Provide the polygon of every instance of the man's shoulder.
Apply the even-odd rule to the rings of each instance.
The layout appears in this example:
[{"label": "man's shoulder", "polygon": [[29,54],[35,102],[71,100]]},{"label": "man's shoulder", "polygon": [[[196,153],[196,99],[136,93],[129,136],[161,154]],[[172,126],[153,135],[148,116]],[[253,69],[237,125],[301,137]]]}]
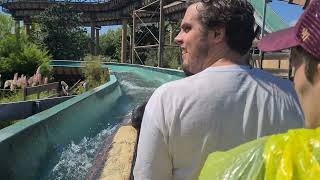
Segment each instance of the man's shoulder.
[{"label": "man's shoulder", "polygon": [[290,80],[286,79],[283,79],[274,75],[270,73],[259,69],[255,69],[255,77],[257,77],[257,79],[269,85],[271,85],[280,89],[288,92],[292,92],[294,90],[293,88],[293,84]]},{"label": "man's shoulder", "polygon": [[197,74],[192,76],[187,77],[177,80],[166,83],[162,85],[157,89],[160,89],[162,91],[172,90],[175,91],[179,91],[180,89],[191,88],[192,88],[192,84],[197,82],[197,76],[198,76]]},{"label": "man's shoulder", "polygon": [[163,97],[167,97],[169,96],[171,97],[176,96],[174,97],[179,96],[179,97],[184,95],[192,92],[191,90],[194,86],[192,85],[193,79],[192,77],[187,77],[185,78],[169,82],[162,85],[158,88],[155,90],[154,95]]}]

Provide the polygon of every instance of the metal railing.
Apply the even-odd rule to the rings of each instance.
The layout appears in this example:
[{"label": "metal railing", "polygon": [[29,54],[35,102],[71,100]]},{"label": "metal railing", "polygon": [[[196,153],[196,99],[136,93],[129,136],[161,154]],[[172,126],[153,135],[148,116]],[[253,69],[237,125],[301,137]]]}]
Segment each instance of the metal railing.
[{"label": "metal railing", "polygon": [[[54,96],[52,97],[59,95],[60,91],[60,83],[58,82],[55,82],[44,85],[41,85],[32,87],[28,87],[20,89],[16,89],[12,90],[8,89],[0,89],[0,100],[2,99],[11,98],[15,95],[14,99],[18,101],[26,101],[28,96],[35,94],[37,94],[37,99],[41,98],[40,97],[40,93],[42,93],[46,92],[48,96]],[[0,102],[1,104],[1,100]]]}]

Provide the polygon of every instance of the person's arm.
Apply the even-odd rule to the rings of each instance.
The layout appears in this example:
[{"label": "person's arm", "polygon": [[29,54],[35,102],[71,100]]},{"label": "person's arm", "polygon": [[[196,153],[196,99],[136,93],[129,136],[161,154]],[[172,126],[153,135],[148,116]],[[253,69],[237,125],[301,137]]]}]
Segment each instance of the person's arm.
[{"label": "person's arm", "polygon": [[137,156],[134,171],[134,178],[137,180],[168,180],[172,179],[172,163],[168,148],[169,148],[167,139],[168,139],[167,131],[164,120],[165,116],[164,114],[163,105],[159,93],[156,92],[150,99],[145,109],[139,138]]}]

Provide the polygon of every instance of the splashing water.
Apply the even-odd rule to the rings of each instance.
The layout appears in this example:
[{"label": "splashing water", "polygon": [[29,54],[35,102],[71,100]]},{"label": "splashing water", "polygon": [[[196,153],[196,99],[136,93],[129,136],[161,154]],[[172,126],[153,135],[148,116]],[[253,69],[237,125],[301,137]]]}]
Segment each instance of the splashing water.
[{"label": "splashing water", "polygon": [[58,163],[54,166],[52,170],[45,179],[60,180],[64,179],[73,180],[84,179],[89,170],[92,165],[96,152],[99,148],[103,142],[106,137],[111,135],[115,131],[116,127],[115,127],[101,131],[96,137],[90,138],[84,137],[77,145],[73,142],[60,150],[60,157],[57,159]]},{"label": "splashing water", "polygon": [[106,123],[118,118],[118,122],[124,121],[124,122],[129,120],[132,109],[136,106],[148,100],[148,99],[157,87],[159,87],[162,83],[158,81],[149,81],[133,73],[122,72],[120,73],[114,73],[116,76],[123,94],[117,102],[117,106],[112,113],[106,117],[106,121],[96,126],[103,126],[103,130],[99,132],[93,137],[87,136],[82,138],[80,142],[71,141],[69,144],[62,147],[56,147],[54,151],[48,160],[48,165],[43,170],[39,179],[60,180],[80,180],[85,179],[93,164],[97,153],[102,146],[105,139],[113,134],[119,125],[110,124]]}]

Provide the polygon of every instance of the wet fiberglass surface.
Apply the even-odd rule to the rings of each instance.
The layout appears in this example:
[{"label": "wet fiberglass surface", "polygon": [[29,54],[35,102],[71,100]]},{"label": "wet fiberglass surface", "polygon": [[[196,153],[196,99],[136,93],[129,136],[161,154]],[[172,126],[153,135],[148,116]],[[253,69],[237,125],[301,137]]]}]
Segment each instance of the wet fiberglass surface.
[{"label": "wet fiberglass surface", "polygon": [[130,118],[132,109],[138,105],[144,103],[152,95],[153,91],[163,83],[181,78],[179,77],[156,72],[140,70],[138,71],[133,68],[128,71],[128,68],[115,66],[111,68],[119,83],[122,94],[118,100],[111,113],[105,114],[103,120],[96,124],[86,136],[82,137],[76,141],[72,141],[68,144],[60,145],[50,152],[46,161],[45,166],[42,166],[41,172],[38,177],[38,179],[49,179],[56,180],[60,179],[77,180],[85,179],[88,172],[91,169],[97,153],[103,144],[106,138],[111,135],[116,129],[120,122],[126,121]]}]

